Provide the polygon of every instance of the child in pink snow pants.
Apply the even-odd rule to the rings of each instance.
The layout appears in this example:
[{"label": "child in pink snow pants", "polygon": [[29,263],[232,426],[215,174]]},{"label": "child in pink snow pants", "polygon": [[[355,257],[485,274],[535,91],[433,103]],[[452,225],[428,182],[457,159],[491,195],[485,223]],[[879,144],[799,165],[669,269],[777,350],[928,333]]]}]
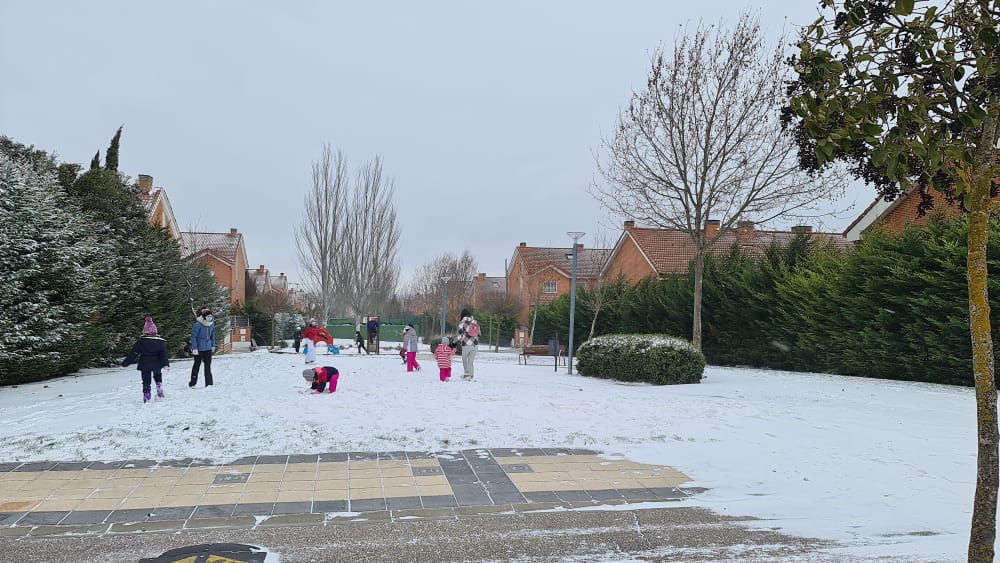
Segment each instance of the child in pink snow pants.
[{"label": "child in pink snow pants", "polygon": [[449,339],[443,336],[441,342],[436,348],[434,355],[440,370],[440,381],[443,382],[450,380],[451,372],[452,357],[456,352],[449,345]]},{"label": "child in pink snow pants", "polygon": [[420,366],[416,359],[416,355],[418,347],[418,338],[412,325],[408,324],[405,328],[403,334],[403,348],[406,352],[407,362],[407,372],[411,372],[415,369],[419,372]]}]

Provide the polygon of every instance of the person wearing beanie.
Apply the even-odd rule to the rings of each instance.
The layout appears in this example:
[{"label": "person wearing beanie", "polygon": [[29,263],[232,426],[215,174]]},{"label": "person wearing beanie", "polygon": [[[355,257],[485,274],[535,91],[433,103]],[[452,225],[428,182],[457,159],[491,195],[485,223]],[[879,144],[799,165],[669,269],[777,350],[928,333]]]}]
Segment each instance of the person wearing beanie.
[{"label": "person wearing beanie", "polygon": [[407,366],[407,372],[420,371],[421,367],[419,363],[416,359],[416,354],[418,350],[418,345],[419,339],[412,324],[407,324],[403,333],[403,348],[406,352]]},{"label": "person wearing beanie", "polygon": [[457,337],[461,344],[462,348],[463,380],[472,381],[475,375],[474,370],[474,363],[478,347],[480,332],[480,328],[478,322],[474,317],[469,309],[463,309],[460,314],[461,320],[459,324]]},{"label": "person wearing beanie", "polygon": [[303,378],[311,384],[312,394],[320,394],[329,386],[329,392],[332,393],[336,391],[337,383],[339,379],[339,372],[335,367],[329,366],[309,368],[302,371]]},{"label": "person wearing beanie", "polygon": [[363,349],[367,356],[369,353],[365,344],[365,340],[360,331],[358,330],[356,333],[355,340],[358,350],[359,356]]},{"label": "person wearing beanie", "polygon": [[443,336],[440,342],[434,352],[434,356],[439,367],[440,372],[439,377],[441,382],[449,381],[451,376],[452,357],[455,353],[455,350],[449,346],[449,340],[447,336]]},{"label": "person wearing beanie", "polygon": [[158,335],[157,328],[151,316],[146,316],[141,336],[123,362],[121,367],[126,367],[137,360],[137,368],[141,373],[144,403],[151,401],[151,381],[155,379],[157,390],[157,398],[165,398],[162,383],[162,369],[169,368],[169,360],[166,349],[166,341]]},{"label": "person wearing beanie", "polygon": [[191,336],[191,346],[194,359],[189,385],[192,389],[197,385],[200,366],[204,364],[205,387],[213,385],[213,377],[211,369],[211,360],[215,348],[214,329],[214,316],[211,310],[203,306],[200,314],[196,319],[192,327]]}]

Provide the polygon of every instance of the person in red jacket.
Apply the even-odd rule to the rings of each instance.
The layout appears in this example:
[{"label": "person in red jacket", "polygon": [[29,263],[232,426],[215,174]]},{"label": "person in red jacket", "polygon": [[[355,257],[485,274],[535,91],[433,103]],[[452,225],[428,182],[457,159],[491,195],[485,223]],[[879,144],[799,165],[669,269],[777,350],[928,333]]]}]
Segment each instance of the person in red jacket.
[{"label": "person in red jacket", "polygon": [[311,364],[316,362],[316,354],[315,347],[317,342],[325,342],[328,346],[332,346],[334,341],[329,332],[324,328],[319,327],[315,319],[311,319],[307,327],[302,335],[302,341],[306,354],[306,364]]},{"label": "person in red jacket", "polygon": [[329,393],[335,392],[339,376],[339,371],[335,368],[331,366],[325,366],[323,367],[307,368],[303,373],[303,377],[311,383],[312,394],[321,394],[329,385]]}]

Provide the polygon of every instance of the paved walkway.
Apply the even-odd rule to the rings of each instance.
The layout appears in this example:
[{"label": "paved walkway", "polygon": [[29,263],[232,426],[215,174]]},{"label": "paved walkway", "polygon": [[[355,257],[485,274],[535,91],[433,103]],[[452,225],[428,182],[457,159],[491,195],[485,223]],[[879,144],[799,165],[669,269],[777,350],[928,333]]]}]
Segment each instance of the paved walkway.
[{"label": "paved walkway", "polygon": [[651,501],[678,501],[700,491],[680,486],[690,478],[669,467],[600,458],[595,451],[576,449],[521,449],[481,449],[452,452],[357,452],[247,457],[220,464],[191,460],[160,461],[0,463],[0,536],[43,536],[61,534],[108,534],[160,530],[255,527],[264,519],[273,524],[300,524],[357,521],[360,512],[368,520],[493,513]]}]

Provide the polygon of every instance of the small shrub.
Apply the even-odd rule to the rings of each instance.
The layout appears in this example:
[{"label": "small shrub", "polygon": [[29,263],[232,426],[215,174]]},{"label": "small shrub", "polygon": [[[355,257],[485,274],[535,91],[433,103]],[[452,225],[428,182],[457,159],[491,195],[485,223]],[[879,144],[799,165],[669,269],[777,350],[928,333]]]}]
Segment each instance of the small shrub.
[{"label": "small shrub", "polygon": [[663,335],[647,335],[619,334],[595,337],[585,342],[576,352],[578,372],[582,375],[626,381],[646,382],[659,385],[672,384],[697,383],[701,380],[706,363],[703,354],[688,342],[682,339]]}]

